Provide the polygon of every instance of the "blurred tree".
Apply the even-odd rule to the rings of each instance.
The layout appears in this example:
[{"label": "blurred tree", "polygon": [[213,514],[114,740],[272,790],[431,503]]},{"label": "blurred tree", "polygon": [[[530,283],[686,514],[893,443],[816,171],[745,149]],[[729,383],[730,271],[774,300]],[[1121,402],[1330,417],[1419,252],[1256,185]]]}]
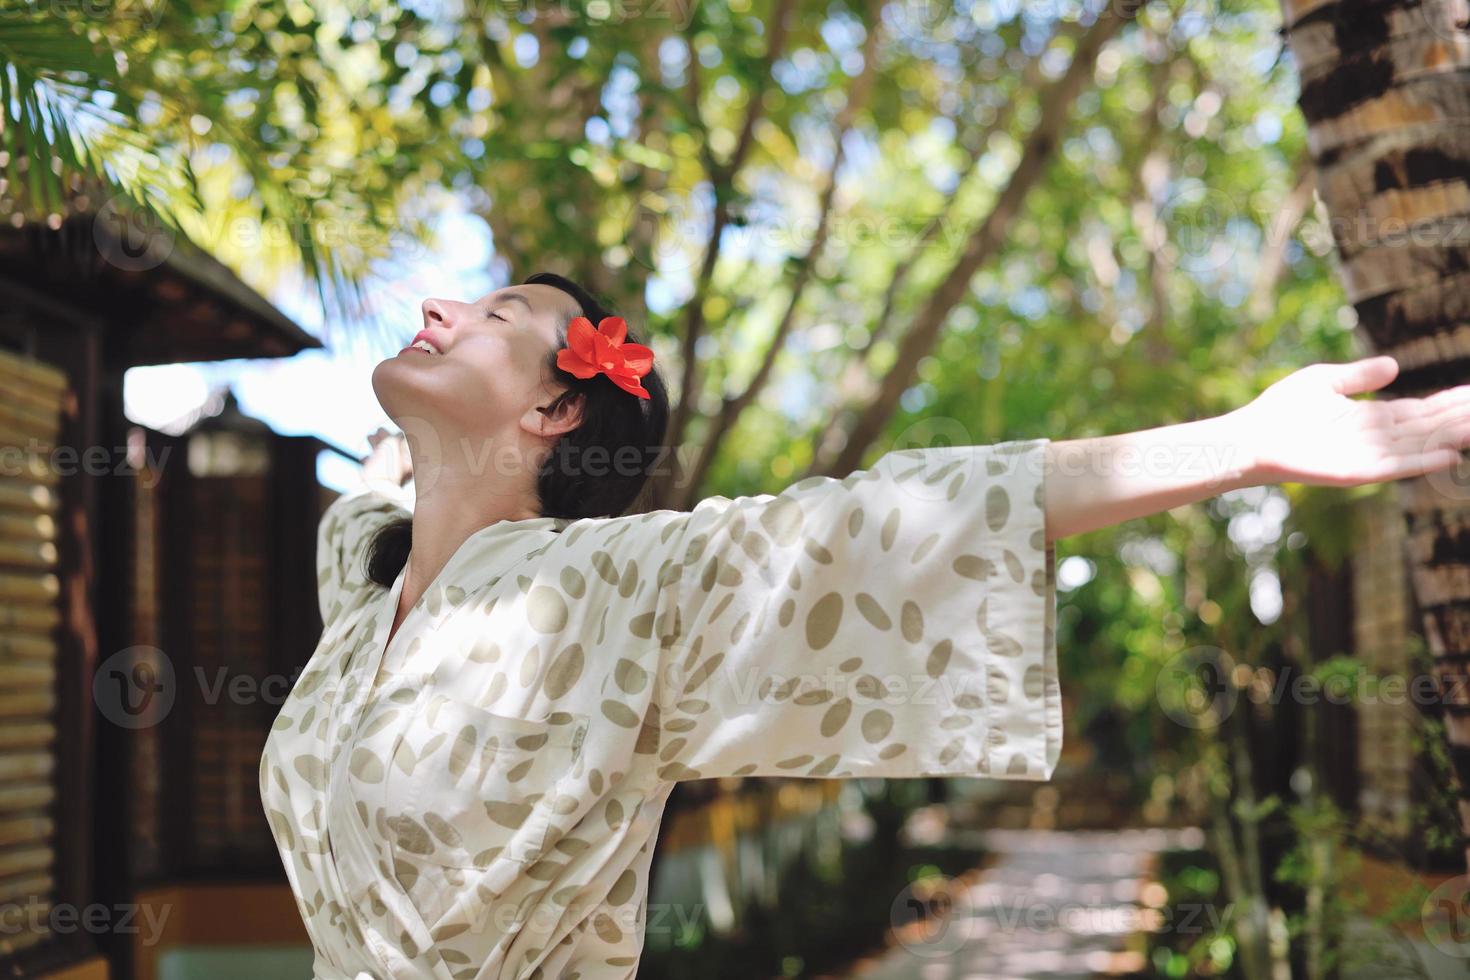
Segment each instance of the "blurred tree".
[{"label": "blurred tree", "polygon": [[[1465,4],[1459,0],[1396,0],[1362,3],[1283,0],[1286,33],[1300,73],[1300,109],[1308,124],[1318,192],[1325,203],[1341,261],[1340,274],[1366,346],[1397,358],[1401,372],[1382,394],[1409,398],[1465,382],[1470,361],[1470,235],[1470,142],[1462,125],[1470,99],[1470,43]],[[1412,579],[1440,685],[1450,753],[1459,786],[1461,828],[1470,866],[1470,691],[1464,682],[1470,655],[1470,599],[1461,570],[1469,558],[1462,532],[1468,494],[1453,474],[1435,474],[1395,484],[1407,523]]]}]

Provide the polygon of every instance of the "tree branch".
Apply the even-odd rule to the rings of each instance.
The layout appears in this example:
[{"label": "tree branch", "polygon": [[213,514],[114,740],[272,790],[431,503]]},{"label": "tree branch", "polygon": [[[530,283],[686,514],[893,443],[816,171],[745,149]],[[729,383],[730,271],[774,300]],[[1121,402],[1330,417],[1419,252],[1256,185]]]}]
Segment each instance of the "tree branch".
[{"label": "tree branch", "polygon": [[[986,153],[988,145],[993,136],[1008,129],[1020,100],[1006,99],[975,141],[964,169],[956,179],[955,189],[938,213],[930,219],[906,256],[899,261],[884,292],[881,310],[865,340],[855,348],[834,388],[836,399],[826,423],[814,438],[814,460],[831,459],[838,449],[843,415],[839,408],[868,386],[869,373],[867,367],[868,354],[886,334],[894,322],[898,296],[908,277],[947,222],[949,214]],[[1022,72],[1018,90],[1036,89],[1041,83],[1040,65],[1042,58],[1057,39],[1081,37],[1084,29],[1079,21],[1066,21],[1058,27],[1046,49],[1029,59]]]},{"label": "tree branch", "polygon": [[881,27],[876,0],[869,0],[868,28],[863,47],[864,67],[850,87],[847,99],[834,121],[833,154],[818,205],[819,216],[812,243],[796,263],[786,307],[759,365],[746,387],[736,396],[723,398],[689,479],[683,484],[673,505],[677,508],[688,506],[706,477],[720,446],[742,412],[752,403],[769,381],[776,361],[796,321],[796,313],[817,259],[823,251],[830,235],[830,219],[837,187],[837,176],[844,161],[844,140],[857,115],[866,103],[875,82],[878,55],[877,46]]},{"label": "tree branch", "polygon": [[1247,307],[1251,318],[1260,322],[1270,314],[1273,295],[1285,269],[1287,250],[1296,228],[1312,205],[1316,183],[1316,176],[1309,153],[1304,151],[1295,163],[1296,182],[1271,221],[1267,240],[1258,262]]},{"label": "tree branch", "polygon": [[948,315],[964,296],[975,273],[997,252],[1032,187],[1040,179],[1055,150],[1074,101],[1091,78],[1097,55],[1131,17],[1108,5],[1080,41],[1067,71],[1043,95],[1040,119],[1026,141],[1020,161],[986,217],[968,241],[965,251],[931,296],[900,343],[897,360],[876,397],[862,410],[833,462],[820,470],[821,475],[847,474],[858,467],[868,446],[876,439],[891,418],[901,396],[915,376],[919,363],[936,345]]},{"label": "tree branch", "polygon": [[[685,430],[697,404],[700,382],[696,353],[697,344],[704,331],[704,306],[718,258],[721,238],[729,219],[729,191],[753,141],[753,130],[764,106],[763,91],[755,91],[749,98],[746,118],[735,148],[729,160],[723,163],[715,162],[707,139],[700,141],[717,199],[711,229],[693,294],[686,307],[686,327],[680,343],[680,382],[677,403],[670,422],[666,443],[676,450],[682,444]],[[794,0],[776,0],[769,41],[762,62],[762,79],[768,83],[775,62],[784,51]],[[656,477],[655,500],[666,501],[679,474],[672,469],[668,474]],[[697,59],[690,41],[690,91],[698,98]],[[692,107],[696,118],[700,115],[697,103]]]}]

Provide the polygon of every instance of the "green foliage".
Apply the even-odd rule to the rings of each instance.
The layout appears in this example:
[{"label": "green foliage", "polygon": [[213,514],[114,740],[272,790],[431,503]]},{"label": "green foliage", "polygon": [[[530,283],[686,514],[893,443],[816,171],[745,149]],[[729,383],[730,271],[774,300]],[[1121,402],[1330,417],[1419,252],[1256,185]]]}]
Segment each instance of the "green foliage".
[{"label": "green foliage", "polygon": [[1366,907],[1366,896],[1360,891],[1343,887],[1361,865],[1361,855],[1350,843],[1351,821],[1328,800],[1310,798],[1307,802],[1288,808],[1287,815],[1295,835],[1294,844],[1275,869],[1274,878],[1277,882],[1296,887],[1307,895],[1303,909],[1290,912],[1286,918],[1291,936],[1320,949],[1320,970],[1313,975],[1322,975],[1336,966],[1342,956],[1343,936],[1349,917]]},{"label": "green foliage", "polygon": [[[1177,924],[1188,922],[1190,927],[1167,928],[1151,934],[1148,955],[1153,977],[1178,978],[1204,976],[1233,977],[1236,943],[1230,931],[1234,910],[1224,892],[1220,873],[1212,856],[1207,851],[1175,851],[1161,855],[1158,880],[1168,894],[1165,906],[1169,922]],[[1198,910],[1204,910],[1210,914],[1200,915]]]},{"label": "green foliage", "polygon": [[[871,780],[863,805],[874,817],[874,830],[866,839],[842,841],[838,849],[811,848],[787,861],[777,856],[794,846],[791,832],[774,832],[762,843],[765,874],[776,879],[777,906],[750,896],[737,910],[737,928],[724,934],[712,928],[700,903],[681,904],[696,915],[659,915],[657,929],[651,925],[639,972],[671,980],[746,980],[751,977],[836,975],[858,957],[883,953],[889,930],[929,915],[938,929],[957,928],[946,917],[955,913],[943,903],[945,887],[954,887],[954,877],[971,868],[980,856],[973,849],[956,847],[909,847],[898,842],[897,826],[925,792],[923,780]],[[663,911],[672,900],[656,889],[649,901]],[[818,823],[832,819],[831,812],[802,819]],[[804,838],[819,832],[811,826],[804,828]],[[765,886],[749,891],[764,893]]]},{"label": "green foliage", "polygon": [[[1409,820],[1411,826],[1422,829],[1425,861],[1444,868],[1458,868],[1466,848],[1458,816],[1457,778],[1450,758],[1443,717],[1424,718],[1411,735],[1411,746],[1420,766],[1417,772],[1415,801],[1412,805]],[[1408,638],[1408,652],[1411,666],[1410,677],[1433,677],[1433,658],[1422,636],[1415,635]]]},{"label": "green foliage", "polygon": [[385,258],[403,230],[422,232],[398,205],[433,183],[424,179],[443,170],[446,145],[438,138],[435,102],[394,98],[413,82],[408,69],[393,61],[394,47],[424,33],[419,17],[395,4],[145,2],[90,5],[42,4],[0,0],[0,175],[0,205],[15,224],[26,219],[54,224],[75,211],[115,211],[140,223],[161,221],[233,266],[248,266],[261,288],[296,266],[306,269],[337,316],[365,306],[360,290],[374,260]]},{"label": "green foliage", "polygon": [[[830,234],[767,393],[748,410],[713,471],[707,489],[735,493],[779,488],[810,460],[812,440],[840,406],[829,386],[867,342],[896,269],[913,266],[892,298],[898,326],[923,303],[987,211],[1071,43],[1064,37],[1029,71],[1049,37],[1084,8],[1068,1],[1035,11],[980,2],[957,4],[951,20],[931,24],[906,5],[852,0],[795,3],[780,53],[766,64],[776,0],[704,4],[415,7],[369,2],[128,4],[43,17],[17,0],[4,0],[0,47],[21,91],[37,93],[7,120],[9,192],[32,218],[58,212],[73,170],[101,172],[229,263],[268,277],[298,261],[368,310],[372,298],[352,291],[388,248],[425,235],[436,192],[458,194],[492,226],[499,269],[515,276],[543,267],[580,274],[665,338],[683,328],[715,203],[729,210],[703,306],[711,330],[698,352],[705,393],[740,390],[754,370],[814,226],[838,111],[852,98],[867,32],[877,30],[875,79],[852,122]],[[921,418],[952,418],[973,442],[1044,434],[1059,438],[1141,427],[1234,408],[1284,367],[1352,352],[1339,292],[1323,261],[1331,240],[1312,216],[1291,240],[1277,282],[1259,271],[1273,216],[1294,184],[1305,138],[1281,52],[1275,3],[1227,3],[1207,22],[1182,4],[1151,3],[1099,63],[1096,85],[1078,100],[1063,144],[994,261],[977,276],[890,427],[896,436]],[[895,329],[863,356],[859,374],[882,379]],[[226,230],[237,220],[253,221],[276,245],[239,241]],[[1264,307],[1246,310],[1258,278]]]}]

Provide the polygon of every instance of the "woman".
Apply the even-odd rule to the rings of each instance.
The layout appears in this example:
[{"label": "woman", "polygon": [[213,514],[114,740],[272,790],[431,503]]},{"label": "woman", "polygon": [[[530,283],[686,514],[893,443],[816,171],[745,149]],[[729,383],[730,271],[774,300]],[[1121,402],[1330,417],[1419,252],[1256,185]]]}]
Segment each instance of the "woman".
[{"label": "woman", "polygon": [[667,400],[651,354],[576,283],[545,273],[471,303],[427,300],[416,344],[379,364],[372,379],[380,403],[407,435],[414,499],[392,484],[342,495],[322,518],[317,555],[324,634],[276,720],[259,769],[264,806],[314,946],[316,978],[609,978],[635,975],[645,929],[648,860],[666,799],[675,782],[728,775],[1050,778],[1063,736],[1054,642],[1054,540],[1242,487],[1281,480],[1347,486],[1448,469],[1470,439],[1470,385],[1422,399],[1353,400],[1396,375],[1391,357],[1307,366],[1245,406],[1221,417],[1102,438],[892,451],[846,479],[806,478],[776,495],[707,498],[690,510],[626,514],[662,455]]}]

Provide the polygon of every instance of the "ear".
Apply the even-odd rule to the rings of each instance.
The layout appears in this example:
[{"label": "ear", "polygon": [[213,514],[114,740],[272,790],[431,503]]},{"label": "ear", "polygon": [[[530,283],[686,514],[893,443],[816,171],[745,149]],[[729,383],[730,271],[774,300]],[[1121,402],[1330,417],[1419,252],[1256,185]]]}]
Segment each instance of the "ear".
[{"label": "ear", "polygon": [[554,437],[575,429],[581,425],[585,398],[580,395],[570,395],[554,406],[555,394],[543,403],[532,407],[521,419],[521,427],[533,435],[545,438]]}]

